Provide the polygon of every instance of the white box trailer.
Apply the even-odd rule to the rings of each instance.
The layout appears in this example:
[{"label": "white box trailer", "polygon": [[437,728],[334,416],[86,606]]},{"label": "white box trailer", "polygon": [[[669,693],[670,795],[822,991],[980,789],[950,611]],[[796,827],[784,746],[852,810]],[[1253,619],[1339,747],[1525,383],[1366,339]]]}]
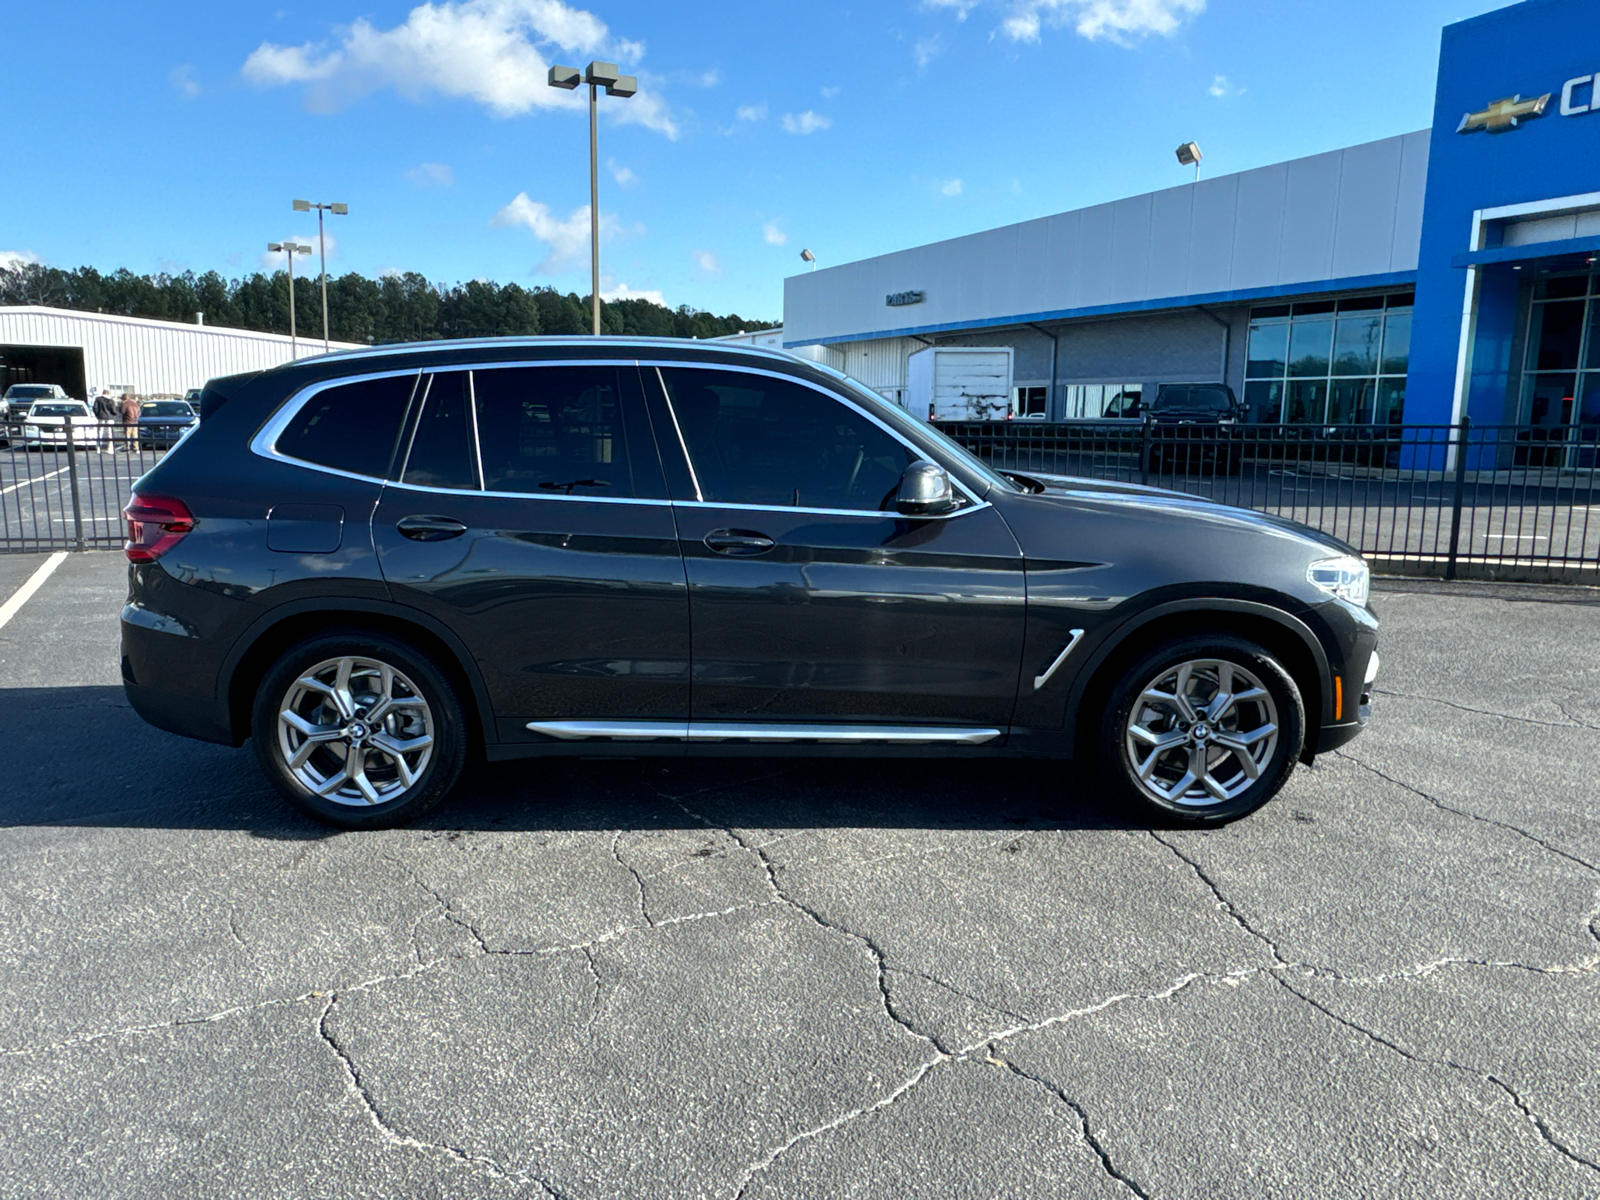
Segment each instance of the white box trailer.
[{"label": "white box trailer", "polygon": [[1006,420],[1011,411],[1014,352],[1011,347],[974,347],[940,346],[926,348],[909,355],[905,407],[916,416],[942,421]]}]

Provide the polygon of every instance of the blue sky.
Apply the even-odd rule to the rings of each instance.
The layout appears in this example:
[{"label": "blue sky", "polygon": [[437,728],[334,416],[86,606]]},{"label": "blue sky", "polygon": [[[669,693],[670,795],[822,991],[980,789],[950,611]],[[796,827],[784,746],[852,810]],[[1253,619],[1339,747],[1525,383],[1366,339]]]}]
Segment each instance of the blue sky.
[{"label": "blue sky", "polygon": [[1184,182],[1173,147],[1197,139],[1212,176],[1428,126],[1441,25],[1501,6],[1494,0],[884,0],[878,4],[646,3],[641,0],[441,0],[431,5],[365,0],[193,3],[0,0],[0,42],[11,48],[0,81],[0,110],[9,114],[7,187],[0,189],[0,259],[21,254],[62,266],[243,273],[263,267],[267,241],[314,236],[315,223],[290,212],[292,198],[348,202],[352,215],[330,219],[331,272],[415,270],[444,283],[479,277],[587,292],[587,121],[576,97],[544,86],[546,65],[618,59],[642,81],[635,100],[602,99],[603,290],[775,320],[802,246],[827,265]]}]

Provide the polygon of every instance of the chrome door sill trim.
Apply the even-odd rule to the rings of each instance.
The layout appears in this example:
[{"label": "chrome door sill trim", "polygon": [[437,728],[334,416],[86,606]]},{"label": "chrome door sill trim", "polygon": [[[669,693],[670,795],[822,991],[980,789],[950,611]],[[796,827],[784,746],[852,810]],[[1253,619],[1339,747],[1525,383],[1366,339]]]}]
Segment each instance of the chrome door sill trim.
[{"label": "chrome door sill trim", "polygon": [[1069,640],[1058,656],[1044,672],[1033,679],[1033,687],[1035,691],[1041,690],[1049,681],[1062,665],[1086,632],[1082,629],[1069,630]]},{"label": "chrome door sill trim", "polygon": [[760,743],[890,744],[899,745],[932,744],[982,745],[1003,735],[999,728],[984,728],[890,725],[835,725],[766,723],[584,720],[528,721],[527,730],[562,740],[606,739],[615,741],[674,740],[702,743],[729,741]]}]

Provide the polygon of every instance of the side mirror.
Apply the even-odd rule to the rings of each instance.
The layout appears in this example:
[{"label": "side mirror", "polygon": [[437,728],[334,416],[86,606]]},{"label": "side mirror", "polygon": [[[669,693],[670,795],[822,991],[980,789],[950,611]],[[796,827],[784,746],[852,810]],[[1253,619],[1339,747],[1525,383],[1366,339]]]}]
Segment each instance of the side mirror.
[{"label": "side mirror", "polygon": [[928,516],[946,513],[957,507],[951,481],[946,471],[937,464],[927,461],[918,461],[909,465],[902,475],[895,499],[895,507],[899,513],[910,516]]}]

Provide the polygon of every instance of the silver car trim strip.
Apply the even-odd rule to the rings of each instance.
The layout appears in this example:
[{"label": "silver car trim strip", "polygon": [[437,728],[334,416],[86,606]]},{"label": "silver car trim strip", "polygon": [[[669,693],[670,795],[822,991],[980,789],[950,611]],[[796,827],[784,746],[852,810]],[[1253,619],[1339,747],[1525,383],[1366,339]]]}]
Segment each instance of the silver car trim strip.
[{"label": "silver car trim strip", "polygon": [[667,388],[659,366],[654,369],[679,444],[684,456],[694,490],[696,501],[704,501],[704,496],[692,458],[688,451],[685,439]]},{"label": "silver car trim strip", "polygon": [[895,725],[827,725],[788,723],[756,723],[691,721],[537,720],[525,724],[530,731],[567,741],[601,738],[615,741],[676,740],[695,743],[733,741],[760,743],[815,742],[833,744],[890,744],[899,745],[936,744],[982,745],[1003,735],[999,728],[938,727]]},{"label": "silver car trim strip", "polygon": [[277,439],[311,398],[330,387],[377,379],[410,376],[420,379],[423,370],[416,367],[403,370],[380,371],[342,376],[317,382],[294,394],[265,421],[250,442],[249,449],[259,456],[344,478],[383,484],[385,480],[301,460],[280,451],[275,447]]},{"label": "silver car trim strip", "polygon": [[1063,664],[1084,635],[1085,629],[1074,629],[1069,631],[1069,641],[1050,665],[1043,673],[1035,677],[1033,681],[1033,689],[1037,691],[1042,689]]}]

